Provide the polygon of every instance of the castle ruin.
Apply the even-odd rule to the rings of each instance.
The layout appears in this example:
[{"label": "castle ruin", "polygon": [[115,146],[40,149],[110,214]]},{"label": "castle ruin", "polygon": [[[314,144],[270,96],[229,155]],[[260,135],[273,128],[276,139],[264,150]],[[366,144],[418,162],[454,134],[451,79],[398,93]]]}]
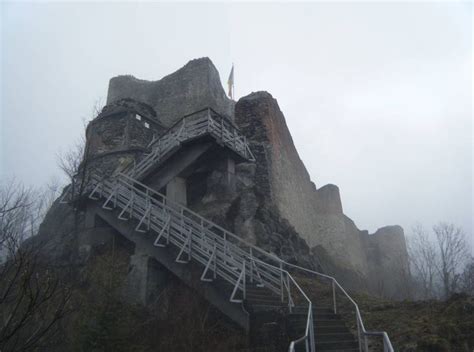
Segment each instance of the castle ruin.
[{"label": "castle ruin", "polygon": [[[274,297],[266,304],[280,302],[291,311],[296,308],[292,288],[290,268],[304,268],[336,278],[344,287],[401,298],[399,288],[409,265],[403,229],[398,226],[383,227],[373,234],[359,230],[351,219],[345,215],[338,187],[332,184],[316,187],[299,156],[277,101],[267,92],[252,93],[234,102],[226,97],[217,70],[207,57],[191,61],[177,71],[157,81],[144,81],[131,76],[118,76],[110,80],[106,107],[87,127],[85,155],[80,174],[63,197],[63,202],[75,202],[84,212],[85,230],[79,234],[78,249],[83,258],[88,258],[95,245],[119,234],[133,247],[126,287],[127,297],[144,305],[166,285],[165,272],[175,276],[215,305],[224,314],[248,332],[260,324],[254,315],[267,310],[259,299],[263,296]],[[347,349],[361,347],[365,331],[358,331],[355,342],[348,338]],[[49,213],[41,231],[58,227]],[[304,342],[311,351],[317,346],[312,335],[307,333]],[[58,213],[61,206],[57,204],[51,211]],[[313,324],[312,316],[307,316],[308,324]]]}]

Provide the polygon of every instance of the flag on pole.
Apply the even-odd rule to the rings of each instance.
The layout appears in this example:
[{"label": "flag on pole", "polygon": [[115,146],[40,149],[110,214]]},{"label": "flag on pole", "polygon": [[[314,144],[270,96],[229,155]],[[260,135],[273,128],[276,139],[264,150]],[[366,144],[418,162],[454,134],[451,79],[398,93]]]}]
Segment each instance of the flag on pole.
[{"label": "flag on pole", "polygon": [[232,67],[228,80],[227,85],[228,83],[228,94],[231,99],[235,98],[234,97],[234,65],[232,65]]}]

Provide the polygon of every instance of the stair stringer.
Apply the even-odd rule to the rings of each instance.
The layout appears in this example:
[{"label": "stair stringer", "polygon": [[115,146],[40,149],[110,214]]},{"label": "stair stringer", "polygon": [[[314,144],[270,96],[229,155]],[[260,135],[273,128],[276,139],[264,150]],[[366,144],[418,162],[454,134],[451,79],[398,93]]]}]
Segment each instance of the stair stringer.
[{"label": "stair stringer", "polygon": [[122,235],[135,244],[136,250],[155,259],[180,280],[199,294],[222,313],[243,329],[248,333],[250,328],[250,315],[244,308],[242,304],[233,303],[229,301],[230,294],[227,283],[217,280],[213,282],[204,282],[200,280],[203,268],[197,262],[192,261],[187,264],[182,264],[175,261],[177,251],[170,249],[174,246],[162,247],[155,247],[153,244],[154,236],[150,234],[146,234],[135,231],[136,221],[132,220],[124,221],[117,218],[118,212],[117,210],[112,211],[104,209],[94,201],[88,203],[87,211],[91,213],[87,216],[98,216]]},{"label": "stair stringer", "polygon": [[214,146],[211,142],[204,142],[202,143],[194,144],[190,149],[187,145],[182,147],[164,160],[159,162],[157,165],[149,169],[148,173],[141,178],[136,179],[145,183],[152,188],[158,190],[165,186],[175,177],[179,175],[193,164]]}]

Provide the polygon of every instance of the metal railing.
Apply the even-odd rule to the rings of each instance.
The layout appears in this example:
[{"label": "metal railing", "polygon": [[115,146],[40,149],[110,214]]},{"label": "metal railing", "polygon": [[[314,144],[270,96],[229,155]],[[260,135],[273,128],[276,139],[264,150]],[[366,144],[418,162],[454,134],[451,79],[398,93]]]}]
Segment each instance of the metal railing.
[{"label": "metal railing", "polygon": [[230,120],[214,111],[210,107],[185,116],[173,125],[167,132],[153,140],[148,146],[152,151],[132,169],[127,173],[137,179],[142,177],[148,170],[159,162],[163,157],[183,143],[205,135],[209,135],[213,137],[222,144],[226,146],[244,158],[251,161],[256,161],[250,149],[246,138]]},{"label": "metal railing", "polygon": [[357,333],[360,351],[368,352],[367,336],[378,336],[383,338],[384,352],[393,352],[387,333],[366,331],[357,305],[337,281],[333,277],[291,264],[285,262],[276,256],[248,243],[237,236],[178,203],[171,202],[164,196],[137,180],[180,144],[205,135],[210,135],[223,145],[227,146],[248,160],[255,160],[246,139],[231,121],[208,108],[183,117],[164,134],[150,143],[151,152],[139,163],[109,178],[105,178],[92,174],[86,188],[90,199],[104,200],[102,207],[106,209],[120,209],[119,218],[125,220],[133,218],[138,221],[135,230],[141,232],[153,232],[156,236],[152,244],[160,248],[171,244],[179,248],[179,252],[175,260],[179,263],[187,263],[193,259],[202,264],[204,268],[201,277],[201,281],[211,281],[219,277],[234,286],[229,298],[231,302],[243,302],[246,298],[247,281],[267,288],[281,297],[281,301],[286,303],[290,314],[299,299],[308,306],[304,335],[290,343],[289,352],[295,351],[296,346],[304,344],[306,352],[315,352],[315,347],[312,302],[293,276],[283,267],[286,266],[325,278],[331,282],[334,313],[337,313],[336,288],[340,290],[354,306],[356,311]]},{"label": "metal railing", "polygon": [[164,247],[172,243],[180,250],[175,260],[179,263],[187,263],[193,259],[202,264],[204,268],[201,277],[201,281],[211,281],[219,277],[234,286],[229,298],[230,302],[241,302],[246,299],[246,289],[247,281],[267,288],[281,297],[281,301],[287,303],[290,314],[296,303],[296,295],[302,296],[302,302],[308,305],[304,336],[290,343],[289,352],[294,352],[297,345],[304,344],[306,352],[315,350],[312,302],[296,280],[284,267],[290,267],[328,279],[332,282],[334,312],[337,313],[336,288],[340,290],[355,306],[360,351],[368,352],[367,336],[375,335],[383,337],[385,352],[393,351],[388,335],[384,332],[374,332],[366,331],[357,305],[335,278],[285,262],[276,256],[253,245],[180,204],[169,201],[166,197],[126,174],[121,173],[112,178],[102,178],[96,175],[91,175],[92,189],[89,198],[97,200],[104,200],[102,207],[106,209],[120,209],[119,219],[125,220],[133,218],[138,222],[134,230],[141,232],[153,232],[156,236],[153,242],[153,246]]},{"label": "metal railing", "polygon": [[119,218],[124,220],[134,218],[139,222],[134,230],[142,232],[152,231],[156,233],[155,246],[162,247],[172,243],[180,249],[176,261],[184,263],[194,259],[203,264],[205,268],[201,277],[204,282],[209,280],[208,274],[212,273],[212,279],[218,276],[234,285],[234,291],[231,297],[231,301],[240,301],[237,296],[239,290],[245,298],[245,286],[247,278],[251,281],[265,286],[278,295],[282,293],[280,269],[276,266],[262,266],[262,261],[279,264],[279,258],[263,250],[244,241],[235,235],[180,204],[169,201],[166,197],[127,175],[120,174],[114,178],[101,180],[97,175],[92,177],[94,187],[89,197],[94,199],[104,198],[103,209],[120,208]]},{"label": "metal railing", "polygon": [[[338,289],[344,297],[347,298],[354,309],[355,313],[355,320],[357,328],[357,338],[359,345],[359,351],[369,352],[368,341],[368,337],[373,336],[381,337],[382,339],[384,352],[395,352],[387,333],[384,331],[366,331],[359,308],[357,304],[353,299],[339,283],[334,277],[327,275],[305,268],[292,264],[284,262],[284,266],[296,269],[309,274],[317,276],[324,279],[330,283],[332,292],[332,309],[336,315],[338,311],[338,307],[336,295]],[[291,352],[295,350],[290,347],[289,352]]]}]

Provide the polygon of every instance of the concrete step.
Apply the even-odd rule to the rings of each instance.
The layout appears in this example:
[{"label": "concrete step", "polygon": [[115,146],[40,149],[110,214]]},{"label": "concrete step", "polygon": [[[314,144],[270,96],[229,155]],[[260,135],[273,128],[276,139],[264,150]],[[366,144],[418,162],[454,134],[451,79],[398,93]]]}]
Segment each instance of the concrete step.
[{"label": "concrete step", "polygon": [[281,302],[281,300],[277,298],[276,299],[271,297],[249,297],[247,294],[246,299],[246,301],[251,303],[252,304],[259,304],[270,305],[283,306],[287,306],[287,304],[283,302]]},{"label": "concrete step", "polygon": [[268,311],[277,310],[286,309],[287,306],[285,304],[281,305],[273,304],[268,304],[256,303],[254,304],[249,304],[249,305],[254,312],[259,311]]},{"label": "concrete step", "polygon": [[[347,328],[343,320],[322,320],[320,321],[314,321],[313,324],[315,330],[321,328]],[[288,326],[296,328],[306,327],[306,320],[302,320],[300,321],[296,321],[288,322]]]},{"label": "concrete step", "polygon": [[346,333],[350,333],[350,331],[347,327],[333,326],[319,326],[314,328],[315,334],[329,334],[340,333],[344,334]]},{"label": "concrete step", "polygon": [[316,350],[321,351],[330,351],[339,350],[343,349],[344,350],[348,348],[350,349],[354,349],[359,347],[358,343],[356,340],[352,339],[353,340],[341,340],[327,341],[321,342],[315,341],[316,349]]},{"label": "concrete step", "polygon": [[320,348],[319,347],[318,352],[328,352],[326,351],[335,352],[360,352],[359,348],[358,347],[356,348],[335,349],[328,349]]},{"label": "concrete step", "polygon": [[[313,305],[312,309],[313,313],[327,312],[328,313],[334,313],[333,307],[331,306],[315,306]],[[306,314],[308,310],[308,307],[303,307],[297,306],[292,308],[292,314]]]},{"label": "concrete step", "polygon": [[[337,314],[332,314],[323,313],[319,314],[313,314],[313,321],[315,322],[319,321],[334,320],[342,320],[341,316]],[[304,321],[308,320],[307,319],[307,314],[303,314],[299,315],[291,315],[288,319],[293,322]]]},{"label": "concrete step", "polygon": [[281,297],[276,295],[272,294],[272,292],[268,290],[269,291],[264,291],[254,292],[247,290],[246,291],[246,297],[250,298],[270,300],[276,300],[281,301]]},{"label": "concrete step", "polygon": [[315,339],[318,341],[324,342],[329,341],[329,342],[334,341],[349,341],[354,340],[354,336],[350,333],[349,332],[345,333],[335,333],[323,334],[319,332],[315,331]]}]

